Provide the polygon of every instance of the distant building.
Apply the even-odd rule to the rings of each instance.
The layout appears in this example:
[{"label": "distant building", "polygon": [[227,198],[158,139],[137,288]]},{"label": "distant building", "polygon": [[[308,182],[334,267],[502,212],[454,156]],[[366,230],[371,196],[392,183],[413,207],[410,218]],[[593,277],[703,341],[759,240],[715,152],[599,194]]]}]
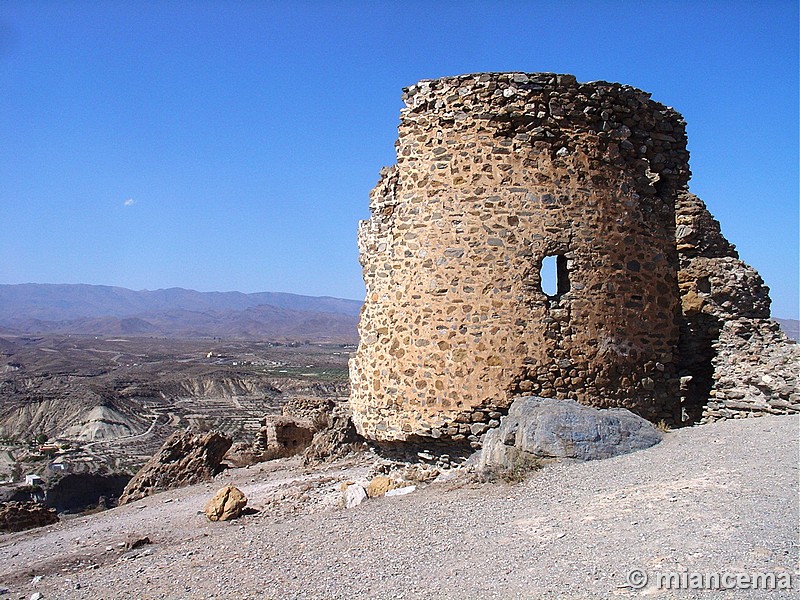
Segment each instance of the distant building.
[{"label": "distant building", "polygon": [[33,474],[29,474],[25,476],[25,484],[30,486],[43,485],[43,480],[39,475]]}]

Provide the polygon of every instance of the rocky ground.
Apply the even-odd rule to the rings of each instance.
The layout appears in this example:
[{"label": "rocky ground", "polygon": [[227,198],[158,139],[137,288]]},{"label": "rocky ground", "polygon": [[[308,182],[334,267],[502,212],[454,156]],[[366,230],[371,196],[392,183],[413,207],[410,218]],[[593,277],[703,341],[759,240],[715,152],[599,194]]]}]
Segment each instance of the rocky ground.
[{"label": "rocky ground", "polygon": [[[72,519],[37,530],[0,536],[0,598],[148,599],[179,598],[600,598],[648,596],[694,598],[797,598],[798,589],[798,417],[765,417],[726,421],[670,432],[659,446],[603,461],[553,464],[534,472],[523,483],[481,482],[467,475],[424,486],[405,496],[369,500],[349,510],[337,506],[342,481],[366,481],[374,469],[375,456],[352,458],[314,470],[304,470],[296,459],[284,459],[224,473],[213,482],[164,493],[104,512]],[[636,567],[649,573],[677,571],[708,573],[791,572],[795,590],[773,591],[661,591],[650,585],[639,591],[629,586],[625,575]],[[248,496],[252,512],[235,521],[210,523],[202,513],[203,505],[219,487],[228,482],[238,485]],[[146,536],[152,542],[130,548]]]}]

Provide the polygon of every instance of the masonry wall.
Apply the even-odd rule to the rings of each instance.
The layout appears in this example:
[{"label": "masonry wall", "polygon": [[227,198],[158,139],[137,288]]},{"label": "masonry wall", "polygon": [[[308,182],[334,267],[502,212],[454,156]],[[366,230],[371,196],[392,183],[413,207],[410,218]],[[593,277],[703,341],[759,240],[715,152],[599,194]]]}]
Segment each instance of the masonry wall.
[{"label": "masonry wall", "polygon": [[[651,100],[649,94],[627,86],[602,82],[582,84],[567,74],[474,74],[423,82],[404,90],[395,166],[383,170],[370,199],[371,218],[359,225],[359,251],[368,293],[360,322],[360,345],[350,364],[352,418],[360,434],[376,440],[402,440],[418,436],[477,442],[479,435],[499,420],[514,394],[531,393],[599,406],[624,406],[652,419],[676,420],[680,412],[676,360],[680,315],[675,238],[675,201],[689,178],[684,122],[677,112]],[[545,256],[558,256],[562,269],[562,289],[549,297],[541,288],[540,267]]]},{"label": "masonry wall", "polygon": [[694,422],[770,414],[800,413],[800,346],[786,337],[770,316],[769,290],[756,270],[741,261],[735,247],[724,238],[716,221],[699,198],[687,192],[678,195],[676,218],[676,243],[679,254],[679,285],[682,303],[682,318],[678,365],[681,378],[681,399],[685,421]]}]

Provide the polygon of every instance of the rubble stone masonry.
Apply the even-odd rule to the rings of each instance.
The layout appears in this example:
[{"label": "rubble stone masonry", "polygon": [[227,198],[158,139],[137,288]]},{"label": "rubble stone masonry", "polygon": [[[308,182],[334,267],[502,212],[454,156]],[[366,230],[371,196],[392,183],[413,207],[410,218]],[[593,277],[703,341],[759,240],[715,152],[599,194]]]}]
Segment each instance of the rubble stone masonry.
[{"label": "rubble stone masonry", "polygon": [[[715,338],[709,323],[687,323],[681,310],[706,274],[695,260],[696,272],[679,277],[679,246],[676,242],[676,206],[685,193],[690,175],[684,121],[676,111],[651,100],[646,91],[608,82],[577,83],[573,76],[544,73],[486,73],[423,81],[404,90],[395,166],[385,168],[370,198],[371,219],[360,224],[358,241],[367,294],[360,322],[360,345],[350,364],[352,418],[360,434],[380,442],[420,438],[479,443],[480,436],[500,419],[515,396],[528,394],[559,399],[571,398],[598,407],[624,406],[651,420],[677,423],[690,412],[701,413],[697,398],[712,387]],[[724,239],[714,241],[706,219],[699,217],[696,242],[728,253],[731,247]],[[557,274],[551,288],[542,282],[542,264],[554,261]],[[706,337],[695,344],[691,333],[700,327]],[[680,347],[702,358],[679,357]]]},{"label": "rubble stone masonry", "polygon": [[685,191],[678,196],[676,240],[679,256],[679,282],[682,304],[681,337],[679,347],[679,372],[682,377],[682,402],[689,421],[693,422],[765,414],[783,414],[800,412],[800,346],[789,340],[770,316],[769,290],[756,270],[741,261],[734,247],[722,236],[719,225],[701,200]]}]

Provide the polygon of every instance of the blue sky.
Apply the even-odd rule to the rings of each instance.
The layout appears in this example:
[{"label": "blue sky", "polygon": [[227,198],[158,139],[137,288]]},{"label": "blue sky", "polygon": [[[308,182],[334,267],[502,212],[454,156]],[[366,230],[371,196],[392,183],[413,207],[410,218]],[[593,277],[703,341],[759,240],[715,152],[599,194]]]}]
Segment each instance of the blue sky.
[{"label": "blue sky", "polygon": [[368,196],[382,166],[393,163],[401,88],[422,79],[480,71],[572,72],[581,82],[602,79],[640,87],[687,118],[693,177],[689,188],[704,199],[745,261],[756,267],[772,289],[773,315],[798,317],[798,2],[609,1],[399,2],[145,2],[19,2],[5,0],[0,11],[0,283],[88,283],[152,289],[177,286],[203,290],[277,291],[359,298],[364,297],[355,239],[357,221],[368,217]]}]

